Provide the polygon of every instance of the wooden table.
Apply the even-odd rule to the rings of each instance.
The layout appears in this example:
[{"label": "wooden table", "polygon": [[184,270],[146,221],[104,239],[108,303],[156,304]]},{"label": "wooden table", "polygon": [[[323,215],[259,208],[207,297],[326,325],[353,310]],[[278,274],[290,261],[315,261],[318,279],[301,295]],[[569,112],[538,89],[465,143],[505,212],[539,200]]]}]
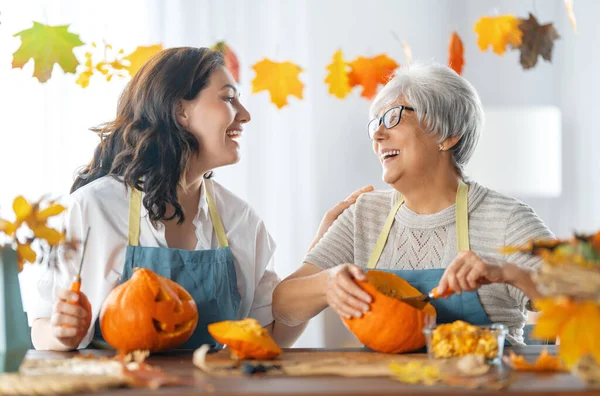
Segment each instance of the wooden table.
[{"label": "wooden table", "polygon": [[[152,356],[146,361],[150,364],[158,366],[168,373],[189,379],[200,387],[170,387],[157,390],[133,389],[117,389],[97,392],[93,395],[146,395],[151,394],[196,395],[205,391],[200,386],[208,382],[214,387],[214,395],[233,395],[256,394],[283,395],[388,395],[394,394],[405,395],[415,394],[423,395],[465,394],[470,393],[497,395],[503,393],[514,395],[526,394],[543,395],[585,395],[600,394],[600,391],[587,390],[579,379],[568,373],[552,374],[517,373],[508,389],[501,391],[475,391],[444,386],[409,385],[385,378],[346,378],[329,376],[317,377],[246,377],[214,378],[206,377],[204,373],[193,366],[190,351],[173,354]],[[26,357],[30,359],[53,359],[74,356],[77,352],[65,353],[30,350]],[[540,353],[542,346],[505,348],[532,358]],[[112,355],[111,351],[87,350],[84,353],[91,353],[101,356]],[[293,351],[318,351],[314,349],[296,349]],[[555,353],[555,346],[548,346],[549,352]]]}]

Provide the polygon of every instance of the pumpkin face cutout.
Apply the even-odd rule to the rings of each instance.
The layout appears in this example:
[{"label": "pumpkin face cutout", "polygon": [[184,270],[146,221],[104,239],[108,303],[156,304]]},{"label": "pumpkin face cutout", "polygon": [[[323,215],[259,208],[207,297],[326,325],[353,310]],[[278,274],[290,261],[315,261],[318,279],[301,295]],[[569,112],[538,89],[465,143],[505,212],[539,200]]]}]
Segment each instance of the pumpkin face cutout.
[{"label": "pumpkin face cutout", "polygon": [[154,352],[178,347],[185,343],[195,330],[198,320],[198,314],[196,305],[190,294],[180,285],[145,268],[135,268],[132,278],[113,289],[103,304],[100,315],[100,325],[103,337],[107,343],[119,351],[127,353],[136,350],[147,350]]},{"label": "pumpkin face cutout", "polygon": [[225,321],[213,323],[208,326],[208,330],[211,335],[218,342],[227,346],[238,359],[271,359],[276,357],[282,352],[280,348],[270,336],[267,330],[261,326],[257,320],[250,318],[239,321]]},{"label": "pumpkin face cutout", "polygon": [[420,295],[422,294],[403,279],[391,273],[372,270],[366,273],[367,281],[356,281],[356,283],[372,297],[369,311],[359,318],[344,319],[344,322],[351,332],[366,346],[375,351],[385,353],[399,353],[417,350],[425,346],[426,340],[422,331],[425,324],[427,315],[436,316],[435,308],[429,303],[421,310],[417,309],[398,299]]}]

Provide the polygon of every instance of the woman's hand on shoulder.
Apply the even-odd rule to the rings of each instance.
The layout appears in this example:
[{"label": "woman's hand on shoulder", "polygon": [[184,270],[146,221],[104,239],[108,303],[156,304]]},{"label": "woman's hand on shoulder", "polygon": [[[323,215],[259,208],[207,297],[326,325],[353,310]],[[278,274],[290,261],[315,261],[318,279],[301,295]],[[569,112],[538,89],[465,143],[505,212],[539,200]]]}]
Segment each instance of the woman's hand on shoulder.
[{"label": "woman's hand on shoulder", "polygon": [[324,216],[320,224],[319,228],[315,237],[309,248],[309,250],[313,248],[328,230],[338,217],[348,208],[355,203],[359,196],[366,192],[370,192],[374,190],[373,186],[369,185],[362,188],[354,192],[343,201],[340,202],[330,209]]}]

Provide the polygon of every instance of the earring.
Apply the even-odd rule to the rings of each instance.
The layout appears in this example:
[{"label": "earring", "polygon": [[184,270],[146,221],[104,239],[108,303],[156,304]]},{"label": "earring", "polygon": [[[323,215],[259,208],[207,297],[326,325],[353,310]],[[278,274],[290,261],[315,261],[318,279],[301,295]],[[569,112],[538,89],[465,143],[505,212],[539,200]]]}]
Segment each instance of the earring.
[{"label": "earring", "polygon": [[443,151],[444,149],[444,147],[441,143],[439,146],[439,151]]}]

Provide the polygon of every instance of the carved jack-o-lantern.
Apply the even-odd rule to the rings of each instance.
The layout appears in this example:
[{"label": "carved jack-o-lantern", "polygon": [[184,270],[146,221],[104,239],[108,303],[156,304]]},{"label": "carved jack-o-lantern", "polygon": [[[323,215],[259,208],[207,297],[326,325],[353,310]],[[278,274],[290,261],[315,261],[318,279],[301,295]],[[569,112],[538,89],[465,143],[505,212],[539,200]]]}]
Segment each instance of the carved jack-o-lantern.
[{"label": "carved jack-o-lantern", "polygon": [[103,304],[100,315],[100,325],[103,337],[107,343],[122,352],[129,352],[135,350],[148,350],[152,352],[179,347],[187,341],[196,328],[198,320],[198,314],[196,305],[193,299],[185,289],[176,283],[145,268],[135,268],[132,278],[113,289]]}]

